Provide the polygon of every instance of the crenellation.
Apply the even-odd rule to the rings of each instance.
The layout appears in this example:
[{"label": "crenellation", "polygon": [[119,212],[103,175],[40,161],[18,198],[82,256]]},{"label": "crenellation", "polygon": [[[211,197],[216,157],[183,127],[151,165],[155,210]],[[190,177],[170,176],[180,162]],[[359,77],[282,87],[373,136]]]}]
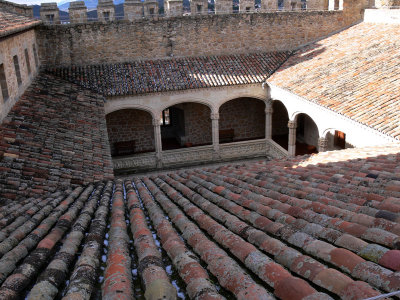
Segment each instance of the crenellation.
[{"label": "crenellation", "polygon": [[69,12],[69,16],[71,24],[72,23],[83,23],[87,22],[87,8],[84,2],[85,1],[75,1],[70,3]]},{"label": "crenellation", "polygon": [[115,8],[114,4],[112,0],[99,0],[98,3],[97,9],[98,21],[103,22],[107,22],[115,20]]},{"label": "crenellation", "polygon": [[206,14],[208,13],[208,1],[206,0],[191,0],[190,4],[191,14],[191,15]]},{"label": "crenellation", "polygon": [[215,13],[218,14],[229,14],[233,12],[233,4],[232,0],[215,0]]},{"label": "crenellation", "polygon": [[239,3],[239,12],[254,12],[255,8],[255,4],[254,0],[240,0]]},{"label": "crenellation", "polygon": [[172,17],[178,16],[182,16],[183,12],[183,1],[181,0],[167,0],[164,2],[165,14],[168,16]]},{"label": "crenellation", "polygon": [[159,13],[159,8],[158,1],[156,0],[146,0],[144,3],[144,16],[157,16]]},{"label": "crenellation", "polygon": [[49,3],[41,3],[40,12],[40,16],[42,21],[48,24],[60,24],[60,20],[59,9],[56,2],[53,2]]},{"label": "crenellation", "polygon": [[124,17],[126,20],[133,21],[134,19],[138,19],[143,17],[144,11],[143,3],[139,0],[125,0],[124,5],[123,3],[124,11]]},{"label": "crenellation", "polygon": [[23,4],[18,4],[11,2],[3,0],[0,0],[0,8],[1,10],[6,12],[15,13],[28,17],[33,17],[33,8],[34,7]]}]

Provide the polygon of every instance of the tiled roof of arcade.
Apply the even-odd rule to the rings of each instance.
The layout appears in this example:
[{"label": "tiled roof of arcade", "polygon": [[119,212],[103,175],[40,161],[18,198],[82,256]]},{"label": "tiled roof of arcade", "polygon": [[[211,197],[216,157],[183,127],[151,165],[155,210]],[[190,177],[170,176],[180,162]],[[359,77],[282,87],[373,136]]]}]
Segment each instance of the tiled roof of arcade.
[{"label": "tiled roof of arcade", "polygon": [[13,13],[2,11],[0,9],[0,38],[8,35],[28,29],[40,24],[42,22],[41,21],[31,18]]},{"label": "tiled roof of arcade", "polygon": [[121,293],[128,297],[163,297],[171,300],[176,293],[195,299],[223,299],[235,296],[239,299],[330,299],[339,297],[343,299],[362,299],[400,289],[400,184],[400,145],[383,146],[322,153],[311,157],[306,156],[283,160],[252,162],[178,171],[163,175],[105,182],[56,193],[47,198],[13,203],[0,208],[0,297],[10,299],[28,295],[28,299],[41,299],[63,294],[68,299],[84,295],[102,295],[104,299],[112,299]]},{"label": "tiled roof of arcade", "polygon": [[400,139],[400,89],[400,38],[400,24],[390,25],[366,23],[362,23],[300,49],[293,55],[269,78],[268,82],[336,112],[391,136]]},{"label": "tiled roof of arcade", "polygon": [[63,78],[95,91],[106,96],[112,96],[131,95],[202,88],[247,84],[262,83],[291,55],[287,52],[273,52],[268,53],[199,57],[175,58],[171,59],[138,61],[127,63],[80,66],[49,68],[49,71]]}]

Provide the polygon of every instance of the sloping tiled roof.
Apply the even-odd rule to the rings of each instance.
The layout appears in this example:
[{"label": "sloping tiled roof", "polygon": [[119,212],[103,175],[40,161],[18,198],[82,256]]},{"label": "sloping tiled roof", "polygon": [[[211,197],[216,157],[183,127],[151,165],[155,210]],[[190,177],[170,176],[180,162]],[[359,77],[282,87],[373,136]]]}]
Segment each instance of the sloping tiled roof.
[{"label": "sloping tiled roof", "polygon": [[240,299],[333,299],[363,299],[400,289],[400,145],[353,149],[283,160],[252,162],[178,171],[152,177],[130,178],[123,181],[105,182],[55,194],[47,198],[13,204],[0,208],[0,298],[13,299],[27,295],[27,299],[45,299],[64,296],[68,299],[94,298],[115,299],[121,294],[127,298],[172,299],[177,294],[194,299],[220,299],[236,297]]},{"label": "sloping tiled roof", "polygon": [[400,67],[400,24],[392,25],[362,23],[305,47],[296,52],[291,58],[282,65],[278,71],[269,78],[268,82],[292,92],[308,100],[319,104],[336,112],[398,139],[400,139]]},{"label": "sloping tiled roof", "polygon": [[15,104],[8,115],[0,125],[0,203],[16,199],[36,196],[72,185],[87,183],[94,180],[101,180],[105,178],[113,178],[113,173],[104,112],[104,97],[66,81],[48,74],[39,74],[30,86]]},{"label": "sloping tiled roof", "polygon": [[61,77],[91,89],[106,96],[130,95],[190,89],[258,83],[264,82],[289,56],[289,52],[265,53],[221,56],[201,57],[193,57],[159,60],[139,61],[128,63],[101,65],[79,66],[56,68],[50,68],[49,71]]},{"label": "sloping tiled roof", "polygon": [[31,28],[41,23],[41,21],[31,18],[13,13],[2,11],[0,11],[0,37],[6,36],[10,34],[14,33]]}]

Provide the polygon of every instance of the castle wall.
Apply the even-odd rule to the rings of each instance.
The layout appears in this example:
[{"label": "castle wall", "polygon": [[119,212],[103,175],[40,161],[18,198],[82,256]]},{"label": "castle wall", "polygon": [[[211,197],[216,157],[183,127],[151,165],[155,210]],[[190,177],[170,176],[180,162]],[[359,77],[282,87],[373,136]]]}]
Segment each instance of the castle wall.
[{"label": "castle wall", "polygon": [[106,118],[108,135],[112,154],[115,151],[114,146],[114,142],[128,141],[135,140],[135,152],[152,151],[155,149],[154,142],[154,132],[152,124],[152,116],[148,113],[141,110],[128,109],[126,110],[122,110],[116,111],[107,115]]},{"label": "castle wall", "polygon": [[54,25],[44,25],[39,28],[38,33],[43,63],[50,65],[91,64],[131,61],[139,59],[153,59],[171,57],[233,54],[265,51],[286,50],[292,50],[302,45],[327,35],[332,32],[348,26],[361,19],[361,5],[350,6],[347,3],[347,11],[316,11],[213,15],[183,16],[179,17],[144,19],[131,22],[125,21],[116,21],[104,24],[99,22],[84,24]]},{"label": "castle wall", "polygon": [[265,137],[265,106],[264,101],[246,98],[241,98],[232,100],[222,105],[219,111],[220,115],[219,124],[219,129],[222,130],[234,129],[234,140],[252,139]]},{"label": "castle wall", "polygon": [[[37,59],[38,64],[37,66],[33,46],[34,44],[37,52],[38,50],[38,46],[36,40],[36,35],[35,30],[32,29],[27,31],[13,35],[8,36],[0,40],[0,68],[3,67],[7,86],[7,91],[8,97],[5,97],[0,89],[0,122],[2,121],[25,90],[29,86],[39,69],[40,63]],[[17,80],[13,57],[17,55],[21,79],[20,85]],[[29,75],[25,52],[25,48],[28,52],[30,69],[30,73]]]}]

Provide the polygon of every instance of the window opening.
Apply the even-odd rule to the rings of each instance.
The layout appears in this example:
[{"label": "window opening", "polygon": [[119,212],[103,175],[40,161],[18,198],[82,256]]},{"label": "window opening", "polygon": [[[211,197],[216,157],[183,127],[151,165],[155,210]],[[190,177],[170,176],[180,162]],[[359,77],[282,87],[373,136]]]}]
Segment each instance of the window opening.
[{"label": "window opening", "polygon": [[160,117],[161,125],[162,126],[170,125],[171,124],[170,121],[170,113],[169,108],[164,110],[163,110]]},{"label": "window opening", "polygon": [[3,98],[4,101],[8,100],[9,97],[7,84],[4,67],[4,64],[0,64],[0,85]]},{"label": "window opening", "polygon": [[16,54],[13,58],[14,65],[17,79],[18,85],[21,85],[22,83],[22,81],[20,71],[19,63],[17,55]]},{"label": "window opening", "polygon": [[27,49],[25,49],[25,56],[27,67],[28,75],[32,74],[31,73],[31,68],[30,63],[29,54]]}]

